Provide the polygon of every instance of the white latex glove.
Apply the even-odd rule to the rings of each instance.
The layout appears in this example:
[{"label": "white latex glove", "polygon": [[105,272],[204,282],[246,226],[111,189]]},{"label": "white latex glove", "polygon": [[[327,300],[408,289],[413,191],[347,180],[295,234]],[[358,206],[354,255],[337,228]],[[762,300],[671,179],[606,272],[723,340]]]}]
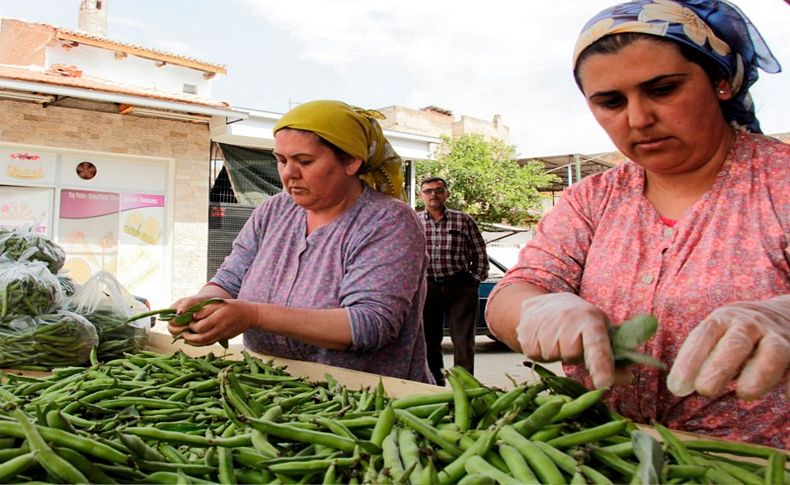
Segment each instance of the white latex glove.
[{"label": "white latex glove", "polygon": [[549,293],[528,298],[522,302],[519,323],[516,330],[517,338],[526,357],[533,360],[544,362],[561,360],[567,362],[584,361],[596,388],[609,387],[614,381],[614,360],[607,329],[610,324],[608,318],[603,311],[573,293]]},{"label": "white latex glove", "polygon": [[[705,397],[720,394],[734,377],[741,366],[745,364],[736,385],[736,396],[746,400],[752,400],[763,396],[782,379],[790,363],[790,294],[758,302],[738,302],[716,309],[691,331],[679,351],[667,379],[667,387],[673,394],[684,396],[696,391]],[[790,398],[790,384],[787,393]]]}]

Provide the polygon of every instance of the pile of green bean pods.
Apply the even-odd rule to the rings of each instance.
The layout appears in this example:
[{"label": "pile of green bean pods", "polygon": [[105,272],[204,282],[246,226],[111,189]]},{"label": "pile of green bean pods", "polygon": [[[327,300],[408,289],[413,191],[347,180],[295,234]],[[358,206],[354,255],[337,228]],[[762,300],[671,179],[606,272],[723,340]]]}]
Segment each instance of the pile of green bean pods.
[{"label": "pile of green bean pods", "polygon": [[[103,272],[95,273],[83,288],[70,277],[55,274],[64,265],[65,253],[62,247],[35,232],[28,226],[14,229],[0,229],[0,368],[50,369],[57,366],[80,365],[87,362],[92,346],[99,345],[99,358],[105,360],[121,357],[128,352],[135,352],[145,347],[148,336],[148,322],[127,321],[128,313],[146,307],[131,296],[111,274]],[[74,301],[78,294],[80,301]]]},{"label": "pile of green bean pods", "polygon": [[40,315],[36,317],[23,316],[7,322],[0,322],[0,368],[8,368],[38,370],[44,370],[56,367],[79,365],[87,362],[94,347],[100,342],[94,326],[82,316],[69,311],[61,311],[56,313]]},{"label": "pile of green bean pods", "polygon": [[125,314],[119,312],[109,300],[105,298],[92,312],[83,314],[95,327],[99,338],[98,353],[99,359],[103,361],[121,357],[128,353],[134,353],[145,348],[148,338],[148,321],[127,321]]},{"label": "pile of green bean pods", "polygon": [[[100,364],[94,355],[91,367],[56,368],[50,376],[37,378],[4,373],[0,382],[0,482],[119,483],[657,483],[781,483],[786,480],[785,453],[771,448],[709,440],[681,441],[667,429],[659,427],[663,445],[600,404],[601,390],[570,397],[556,392],[566,384],[560,378],[519,385],[508,392],[484,386],[463,369],[455,368],[446,375],[452,388],[394,399],[387,396],[380,381],[377,387],[350,390],[327,375],[324,382],[312,383],[286,373],[284,369],[243,352],[241,361],[207,355],[196,359],[179,352],[171,356],[146,351]],[[738,455],[760,458],[761,464],[741,459]]]},{"label": "pile of green bean pods", "polygon": [[35,316],[52,312],[60,307],[63,297],[59,280],[49,271],[44,263],[39,261],[23,261],[19,262],[7,259],[5,253],[0,260],[0,322],[4,322],[19,316]]},{"label": "pile of green bean pods", "polygon": [[47,237],[35,232],[31,226],[23,226],[11,229],[4,227],[0,229],[0,254],[4,254],[13,260],[42,261],[54,275],[64,266],[66,256],[63,248]]}]

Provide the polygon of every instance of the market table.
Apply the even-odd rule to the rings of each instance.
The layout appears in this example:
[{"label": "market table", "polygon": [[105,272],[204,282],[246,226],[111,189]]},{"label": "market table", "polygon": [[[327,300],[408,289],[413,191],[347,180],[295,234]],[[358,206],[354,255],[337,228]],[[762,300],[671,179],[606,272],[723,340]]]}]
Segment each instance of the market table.
[{"label": "market table", "polygon": [[[271,360],[278,365],[286,366],[286,370],[292,374],[305,377],[313,382],[323,381],[328,373],[340,383],[352,389],[357,389],[376,386],[380,379],[389,396],[395,398],[418,394],[447,392],[448,388],[386,376],[382,376],[313,362],[309,362],[271,356],[246,350],[251,354],[265,360]],[[245,350],[243,346],[231,344],[227,350],[216,344],[208,346],[198,347],[187,345],[180,341],[173,342],[171,335],[158,332],[152,332],[149,338],[149,349],[163,353],[172,353],[178,350],[182,351],[191,356],[200,356],[211,353],[233,359],[241,359],[241,351]],[[681,431],[673,430],[673,433],[683,440],[710,439],[717,439]],[[648,432],[657,439],[661,438],[656,429],[648,425],[638,424],[639,428]],[[790,455],[790,451],[784,451]]]},{"label": "market table", "polygon": [[[108,444],[122,438],[123,443],[115,443],[115,447],[131,446],[129,441],[134,437],[141,438],[148,443],[148,448],[166,446],[162,450],[181,444],[183,452],[192,454],[195,445],[201,452],[188,462],[171,461],[170,457],[166,463],[162,457],[152,462],[141,455],[134,458],[130,455],[128,461],[105,448],[106,451],[114,461],[113,463],[103,462],[100,456],[99,465],[108,473],[113,473],[124,481],[154,480],[154,477],[173,480],[178,478],[177,473],[185,473],[194,478],[204,477],[221,482],[230,481],[227,470],[224,479],[221,468],[217,476],[217,466],[208,457],[207,446],[236,464],[235,472],[246,474],[244,480],[250,480],[251,473],[273,473],[287,469],[293,474],[299,466],[291,462],[297,456],[290,450],[295,446],[300,448],[312,442],[292,442],[290,434],[299,427],[297,424],[308,425],[310,429],[324,429],[323,435],[335,443],[340,440],[340,445],[330,447],[339,451],[331,459],[338,467],[343,467],[344,478],[355,477],[362,478],[363,469],[376,470],[373,476],[365,475],[363,482],[394,478],[395,475],[388,475],[387,459],[391,459],[392,444],[390,444],[389,453],[383,451],[388,446],[380,441],[374,441],[371,433],[375,433],[374,424],[377,428],[385,413],[386,400],[381,407],[358,407],[356,404],[342,409],[371,410],[371,413],[357,413],[358,418],[346,415],[346,411],[322,414],[320,411],[318,416],[302,414],[308,412],[306,409],[325,404],[337,405],[337,396],[345,395],[347,389],[355,395],[351,403],[359,403],[364,400],[360,396],[382,385],[386,395],[396,400],[391,403],[394,410],[389,411],[393,415],[391,427],[397,421],[399,430],[407,430],[420,436],[420,449],[427,449],[428,451],[419,451],[420,460],[436,463],[438,479],[451,484],[461,478],[461,473],[475,473],[463,463],[469,462],[470,466],[487,466],[497,462],[499,470],[507,470],[507,465],[499,454],[504,452],[501,441],[491,442],[484,448],[487,452],[477,452],[472,443],[482,443],[483,437],[488,436],[484,439],[515,440],[513,443],[532,444],[547,454],[556,453],[551,457],[568,479],[573,474],[584,473],[587,480],[601,473],[598,470],[609,470],[607,473],[615,473],[613,476],[630,477],[635,472],[622,470],[635,470],[634,458],[629,453],[630,462],[618,465],[622,467],[618,473],[613,450],[602,455],[596,450],[614,443],[631,444],[631,436],[624,427],[627,422],[614,420],[604,410],[605,422],[580,415],[580,420],[568,415],[554,426],[551,420],[559,409],[556,406],[553,414],[548,417],[549,421],[531,428],[525,423],[530,420],[525,417],[538,415],[544,404],[564,406],[566,403],[578,402],[581,398],[560,402],[549,399],[540,402],[535,397],[558,398],[556,395],[537,395],[540,389],[532,387],[535,393],[526,392],[524,387],[513,393],[480,387],[479,382],[469,387],[468,399],[465,396],[462,400],[467,406],[474,404],[473,391],[478,405],[483,404],[482,397],[491,398],[492,403],[511,393],[515,398],[532,395],[524,402],[532,404],[526,414],[521,415],[521,407],[516,408],[522,420],[518,422],[505,418],[507,424],[500,433],[500,423],[493,427],[490,424],[483,424],[488,410],[497,406],[487,404],[482,408],[472,406],[469,412],[475,415],[468,428],[471,434],[458,433],[454,430],[441,428],[452,434],[457,433],[458,440],[467,440],[465,445],[461,445],[462,441],[446,441],[447,437],[433,438],[428,414],[417,415],[417,404],[406,406],[403,401],[415,401],[411,398],[418,396],[421,402],[425,396],[430,399],[440,398],[436,403],[445,412],[438,415],[437,426],[439,422],[458,425],[459,401],[452,389],[335,367],[322,364],[272,357],[247,351],[245,357],[242,345],[231,345],[227,350],[218,345],[192,347],[180,341],[174,342],[168,333],[151,332],[146,352],[107,364],[107,367],[101,365],[82,370],[78,368],[64,369],[65,373],[55,375],[57,385],[71,377],[71,382],[80,382],[77,385],[50,394],[47,389],[43,397],[37,398],[40,404],[29,400],[32,395],[19,388],[20,396],[28,396],[17,401],[20,408],[24,405],[28,418],[22,417],[19,413],[7,414],[0,420],[0,444],[19,450],[20,455],[12,459],[29,460],[36,456],[21,449],[26,434],[20,434],[19,427],[9,417],[23,421],[27,419],[38,424],[38,427],[47,440],[54,440],[52,446],[59,450],[71,441],[61,439],[59,442],[57,434],[47,428],[53,426],[48,419],[43,427],[41,414],[37,407],[46,403],[48,406],[55,397],[58,410],[63,405],[66,413],[72,413],[81,408],[87,412],[85,414],[68,414],[68,419],[75,419],[74,423],[83,430],[79,434]],[[267,418],[261,413],[281,406],[277,404],[285,402],[261,396],[270,392],[267,390],[277,384],[258,385],[268,378],[258,372],[263,364],[270,361],[274,366],[272,372],[282,368],[292,376],[302,377],[317,384],[322,392],[330,392],[330,397],[315,401],[309,397],[315,395],[316,388],[301,381],[302,387],[290,389],[294,392],[284,397],[281,392],[276,391],[275,397],[293,402],[294,393],[308,394],[309,401],[300,401],[300,409],[294,412],[289,411],[287,418],[284,413],[281,420],[275,417]],[[589,449],[594,457],[584,459],[574,458],[560,450],[566,450],[570,453],[574,446],[582,444],[588,450],[589,440],[568,443],[568,436],[599,428],[619,428],[606,437],[619,438],[620,441],[601,441],[603,435],[594,440],[593,447]],[[266,450],[252,449],[250,440],[255,430],[277,437],[277,451],[267,457],[260,454]],[[138,394],[134,389],[139,389],[132,385],[144,368],[155,369],[138,383],[152,393]],[[314,481],[321,481],[325,468],[330,466],[328,459],[317,459],[310,466],[322,467],[319,475],[306,476]],[[674,432],[674,438],[668,442],[670,451],[675,449],[671,442],[679,440],[698,440],[700,437],[691,434]],[[195,417],[194,422],[191,412],[171,423],[170,414],[182,412],[197,406],[194,412],[203,417]],[[739,460],[758,464],[752,465],[752,478],[758,479],[757,470],[759,465],[765,465],[766,459]],[[153,375],[160,375],[163,371],[171,377],[165,377],[165,383],[172,379],[180,384],[158,384]],[[246,390],[233,398],[233,381],[244,383]],[[222,430],[235,425],[237,430],[227,437],[233,444],[220,444],[226,435]],[[361,463],[355,451],[353,455],[350,452],[362,446],[366,462],[370,456],[370,464]],[[200,427],[198,436],[187,437],[184,430]],[[130,371],[123,371],[123,375],[132,375],[116,381],[121,375],[108,369],[126,369],[128,363]],[[707,470],[714,465],[696,466],[695,473],[707,474]],[[363,426],[352,433],[342,423],[361,423],[353,426]],[[660,438],[655,429],[642,426],[639,429]],[[211,441],[211,428],[222,434],[218,441]],[[196,378],[190,376],[197,369],[215,369],[204,372]],[[770,448],[764,448],[763,456],[779,456]],[[211,404],[211,413],[202,413],[202,403]],[[10,461],[0,449],[0,465]],[[86,389],[91,388],[90,392],[103,395],[101,398],[93,399],[94,393],[86,396]],[[39,382],[22,381],[21,384],[29,386],[39,386]],[[489,423],[497,422],[503,415],[497,412]],[[706,477],[713,482],[724,482],[727,479]],[[14,402],[17,399],[5,394],[4,401]],[[92,453],[90,445],[78,451]],[[134,390],[129,396],[137,397],[124,398],[128,393],[122,391],[128,389]],[[108,388],[106,384],[97,388],[101,381],[111,381]],[[26,375],[46,375],[46,373],[25,372]],[[557,433],[547,435],[542,431],[551,431],[552,426]],[[69,435],[69,440],[76,440],[79,436]],[[136,454],[130,447],[125,453]],[[232,364],[226,360],[239,361],[239,364]],[[157,416],[167,417],[162,423]],[[541,481],[554,481],[542,476]],[[62,481],[71,482],[75,480],[67,478]],[[523,455],[528,461],[530,453]],[[168,425],[164,428],[158,427],[159,424]],[[120,389],[113,394],[113,387]],[[6,477],[16,478],[15,473]],[[6,407],[6,413],[14,406]],[[140,406],[136,411],[129,408]],[[305,404],[305,410],[301,410],[302,403]],[[247,401],[254,406],[248,408]],[[156,407],[168,404],[162,409]],[[173,433],[173,428],[181,431]],[[146,452],[146,456],[150,456],[151,451]],[[377,456],[378,464],[373,464]],[[4,481],[0,472],[0,482]],[[536,438],[538,434],[546,437]],[[381,459],[385,461],[382,469]],[[198,361],[203,361],[202,365],[198,365]],[[711,460],[711,454],[705,460]],[[288,382],[295,379],[288,377]],[[198,400],[193,400],[193,393]],[[193,443],[183,448],[186,443]],[[216,359],[223,356],[222,361]]]},{"label": "market table", "polygon": [[[246,350],[251,354],[265,360],[272,360],[276,365],[286,366],[289,373],[307,378],[313,382],[325,380],[326,374],[331,374],[338,382],[352,389],[358,389],[364,387],[375,387],[381,379],[387,394],[391,397],[400,397],[420,393],[430,393],[447,391],[447,389],[433,385],[386,376],[381,376],[364,372],[317,363],[270,356]],[[217,356],[224,356],[228,358],[238,360],[242,359],[241,351],[246,349],[241,345],[231,344],[227,350],[217,344],[198,347],[187,345],[181,340],[173,342],[172,335],[153,331],[149,336],[148,349],[165,354],[170,354],[180,350],[190,356],[201,356],[211,353]]]}]

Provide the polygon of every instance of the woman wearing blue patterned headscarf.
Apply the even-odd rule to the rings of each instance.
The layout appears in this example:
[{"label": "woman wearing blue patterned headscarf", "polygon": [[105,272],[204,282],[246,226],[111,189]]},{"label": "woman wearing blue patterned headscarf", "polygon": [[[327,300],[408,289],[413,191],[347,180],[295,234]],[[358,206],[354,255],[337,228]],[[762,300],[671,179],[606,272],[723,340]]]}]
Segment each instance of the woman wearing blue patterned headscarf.
[{"label": "woman wearing blue patterned headscarf", "polygon": [[[496,336],[532,360],[582,362],[586,365],[564,365],[566,373],[592,387],[610,387],[606,400],[616,411],[641,423],[659,422],[675,429],[790,449],[788,368],[790,349],[790,146],[761,134],[747,90],[757,80],[757,69],[778,73],[779,66],[754,26],[734,5],[721,0],[639,0],[608,8],[586,23],[574,52],[574,75],[594,117],[629,161],[604,173],[593,175],[570,187],[550,213],[545,216],[515,265],[489,296],[487,321]],[[609,339],[609,329],[638,314],[653,313],[660,323],[656,335],[638,350],[651,356],[626,369],[632,374],[621,384],[622,364],[615,361]]]},{"label": "woman wearing blue patterned headscarf", "polygon": [[750,131],[761,133],[748,90],[758,78],[758,68],[770,73],[780,72],[780,66],[754,25],[736,6],[725,0],[694,0],[679,2],[668,0],[640,0],[614,6],[604,10],[587,22],[577,42],[574,53],[574,69],[578,64],[581,56],[586,49],[605,36],[628,32],[648,34],[666,38],[695,50],[716,66],[729,83],[733,94],[733,98],[722,103],[725,118],[735,126],[744,127]]}]

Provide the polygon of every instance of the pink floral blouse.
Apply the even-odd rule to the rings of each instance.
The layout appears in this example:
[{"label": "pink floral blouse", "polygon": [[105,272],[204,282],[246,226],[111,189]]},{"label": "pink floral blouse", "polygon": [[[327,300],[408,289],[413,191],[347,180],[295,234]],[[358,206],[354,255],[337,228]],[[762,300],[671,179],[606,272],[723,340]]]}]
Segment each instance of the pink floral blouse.
[{"label": "pink floral blouse", "polygon": [[[790,146],[761,135],[740,134],[712,188],[671,227],[662,222],[659,214],[643,195],[644,169],[630,162],[588,178],[568,189],[554,209],[539,224],[536,234],[494,292],[513,283],[529,282],[553,292],[574,292],[605,311],[616,325],[639,313],[653,313],[659,319],[659,331],[643,350],[671,365],[688,332],[716,308],[737,301],[762,300],[790,292]],[[633,385],[614,385],[607,399],[614,410],[639,422],[658,421],[675,429],[790,449],[790,407],[784,393],[787,377],[764,398],[750,403],[735,398],[733,384],[725,393],[712,399],[693,394],[684,398],[672,395],[666,388],[666,371],[636,365]],[[565,366],[566,372],[591,387],[591,382],[583,366]]]}]

